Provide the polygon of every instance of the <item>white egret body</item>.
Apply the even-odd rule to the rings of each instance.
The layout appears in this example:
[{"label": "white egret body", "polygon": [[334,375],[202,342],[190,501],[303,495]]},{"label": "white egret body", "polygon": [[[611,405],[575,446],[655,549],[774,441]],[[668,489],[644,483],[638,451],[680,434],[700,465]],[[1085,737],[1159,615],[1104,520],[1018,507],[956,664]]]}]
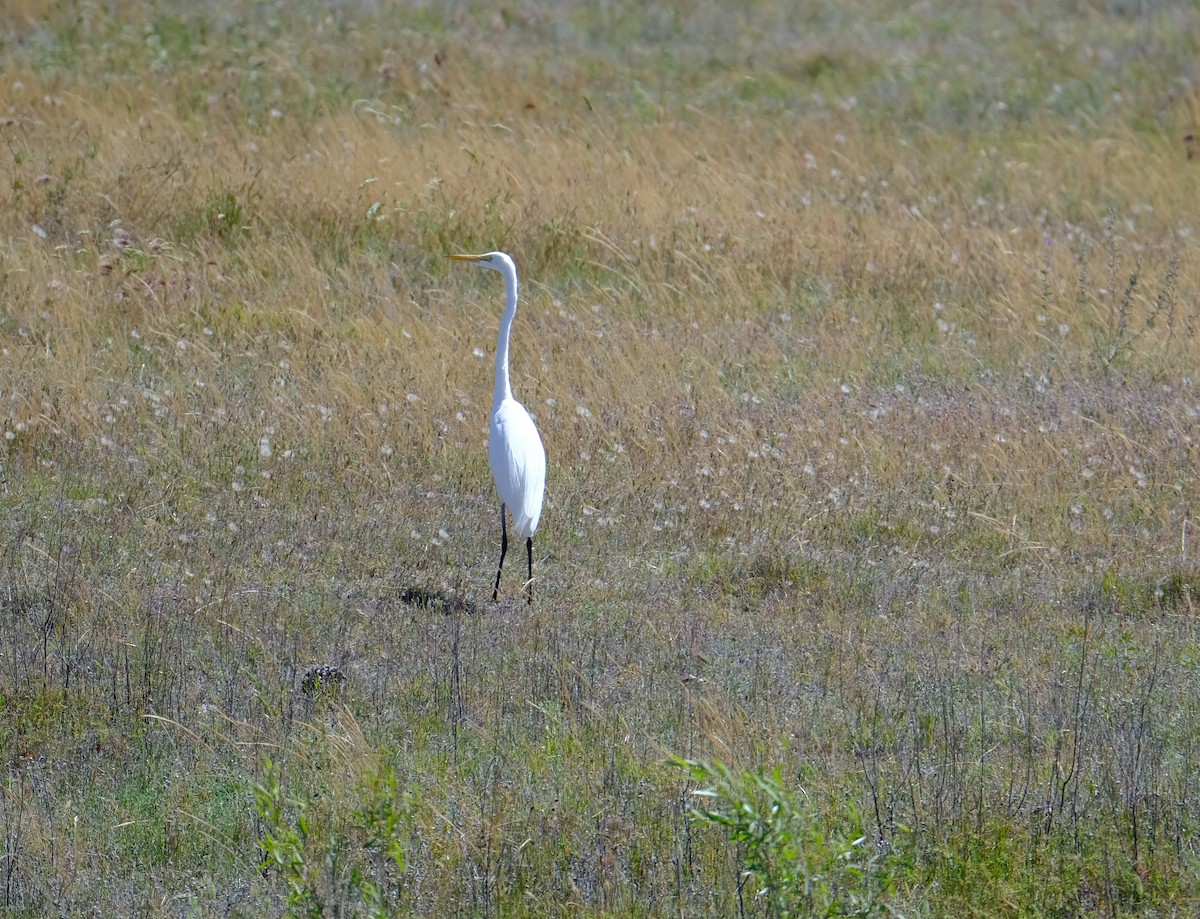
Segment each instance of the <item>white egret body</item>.
[{"label": "white egret body", "polygon": [[499,272],[504,279],[506,291],[506,307],[499,326],[493,402],[489,430],[489,461],[501,500],[502,545],[493,596],[497,600],[503,562],[507,551],[506,507],[511,512],[516,531],[526,539],[528,567],[527,596],[532,603],[532,538],[539,524],[544,494],[546,463],[544,448],[534,421],[522,404],[512,397],[509,370],[509,343],[518,300],[516,269],[513,260],[503,252],[492,252],[482,255],[450,255],[452,259],[471,262]]}]

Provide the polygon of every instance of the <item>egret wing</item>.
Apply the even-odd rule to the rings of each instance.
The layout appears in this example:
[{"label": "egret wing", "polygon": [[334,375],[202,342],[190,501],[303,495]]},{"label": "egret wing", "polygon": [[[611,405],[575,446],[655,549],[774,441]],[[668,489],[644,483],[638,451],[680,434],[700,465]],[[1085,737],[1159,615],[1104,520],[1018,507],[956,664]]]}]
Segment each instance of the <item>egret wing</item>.
[{"label": "egret wing", "polygon": [[512,513],[516,529],[522,536],[529,537],[536,531],[540,517],[544,493],[546,462],[543,444],[532,418],[522,405],[514,400],[504,400],[492,416],[489,435],[489,459],[499,494],[502,500]]}]

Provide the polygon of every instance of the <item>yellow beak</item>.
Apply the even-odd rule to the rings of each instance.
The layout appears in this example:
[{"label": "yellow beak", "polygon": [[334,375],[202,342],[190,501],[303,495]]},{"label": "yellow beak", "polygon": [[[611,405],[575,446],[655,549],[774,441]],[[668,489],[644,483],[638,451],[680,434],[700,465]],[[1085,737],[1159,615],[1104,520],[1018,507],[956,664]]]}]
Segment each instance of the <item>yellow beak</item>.
[{"label": "yellow beak", "polygon": [[483,255],[461,254],[450,254],[449,258],[453,260],[464,261],[472,261],[476,262],[483,259]]}]

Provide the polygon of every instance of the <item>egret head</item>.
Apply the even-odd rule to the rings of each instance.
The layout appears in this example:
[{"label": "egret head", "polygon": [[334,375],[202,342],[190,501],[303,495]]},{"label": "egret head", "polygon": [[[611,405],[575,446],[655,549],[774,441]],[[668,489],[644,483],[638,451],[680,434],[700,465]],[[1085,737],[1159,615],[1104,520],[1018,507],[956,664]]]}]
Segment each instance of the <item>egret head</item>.
[{"label": "egret head", "polygon": [[480,255],[460,254],[452,254],[448,257],[454,260],[471,262],[482,267],[489,268],[504,274],[512,274],[515,278],[516,270],[515,264],[508,254],[497,251]]}]

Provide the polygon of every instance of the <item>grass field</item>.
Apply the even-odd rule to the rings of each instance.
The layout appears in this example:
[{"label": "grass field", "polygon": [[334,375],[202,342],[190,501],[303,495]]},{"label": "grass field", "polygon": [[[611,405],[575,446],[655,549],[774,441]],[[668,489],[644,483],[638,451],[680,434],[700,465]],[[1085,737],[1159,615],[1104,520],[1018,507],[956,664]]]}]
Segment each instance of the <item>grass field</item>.
[{"label": "grass field", "polygon": [[[9,0],[0,16],[0,913],[15,916],[1193,916],[1200,907],[1200,583],[1193,510],[1200,493],[1200,162],[1184,138],[1200,126],[1200,36],[1191,2],[656,2],[475,3]],[[512,346],[514,392],[538,418],[550,462],[532,608],[521,600],[518,558],[492,604],[499,510],[485,456],[500,280],[445,257],[495,248],[513,253],[524,285]]]}]

